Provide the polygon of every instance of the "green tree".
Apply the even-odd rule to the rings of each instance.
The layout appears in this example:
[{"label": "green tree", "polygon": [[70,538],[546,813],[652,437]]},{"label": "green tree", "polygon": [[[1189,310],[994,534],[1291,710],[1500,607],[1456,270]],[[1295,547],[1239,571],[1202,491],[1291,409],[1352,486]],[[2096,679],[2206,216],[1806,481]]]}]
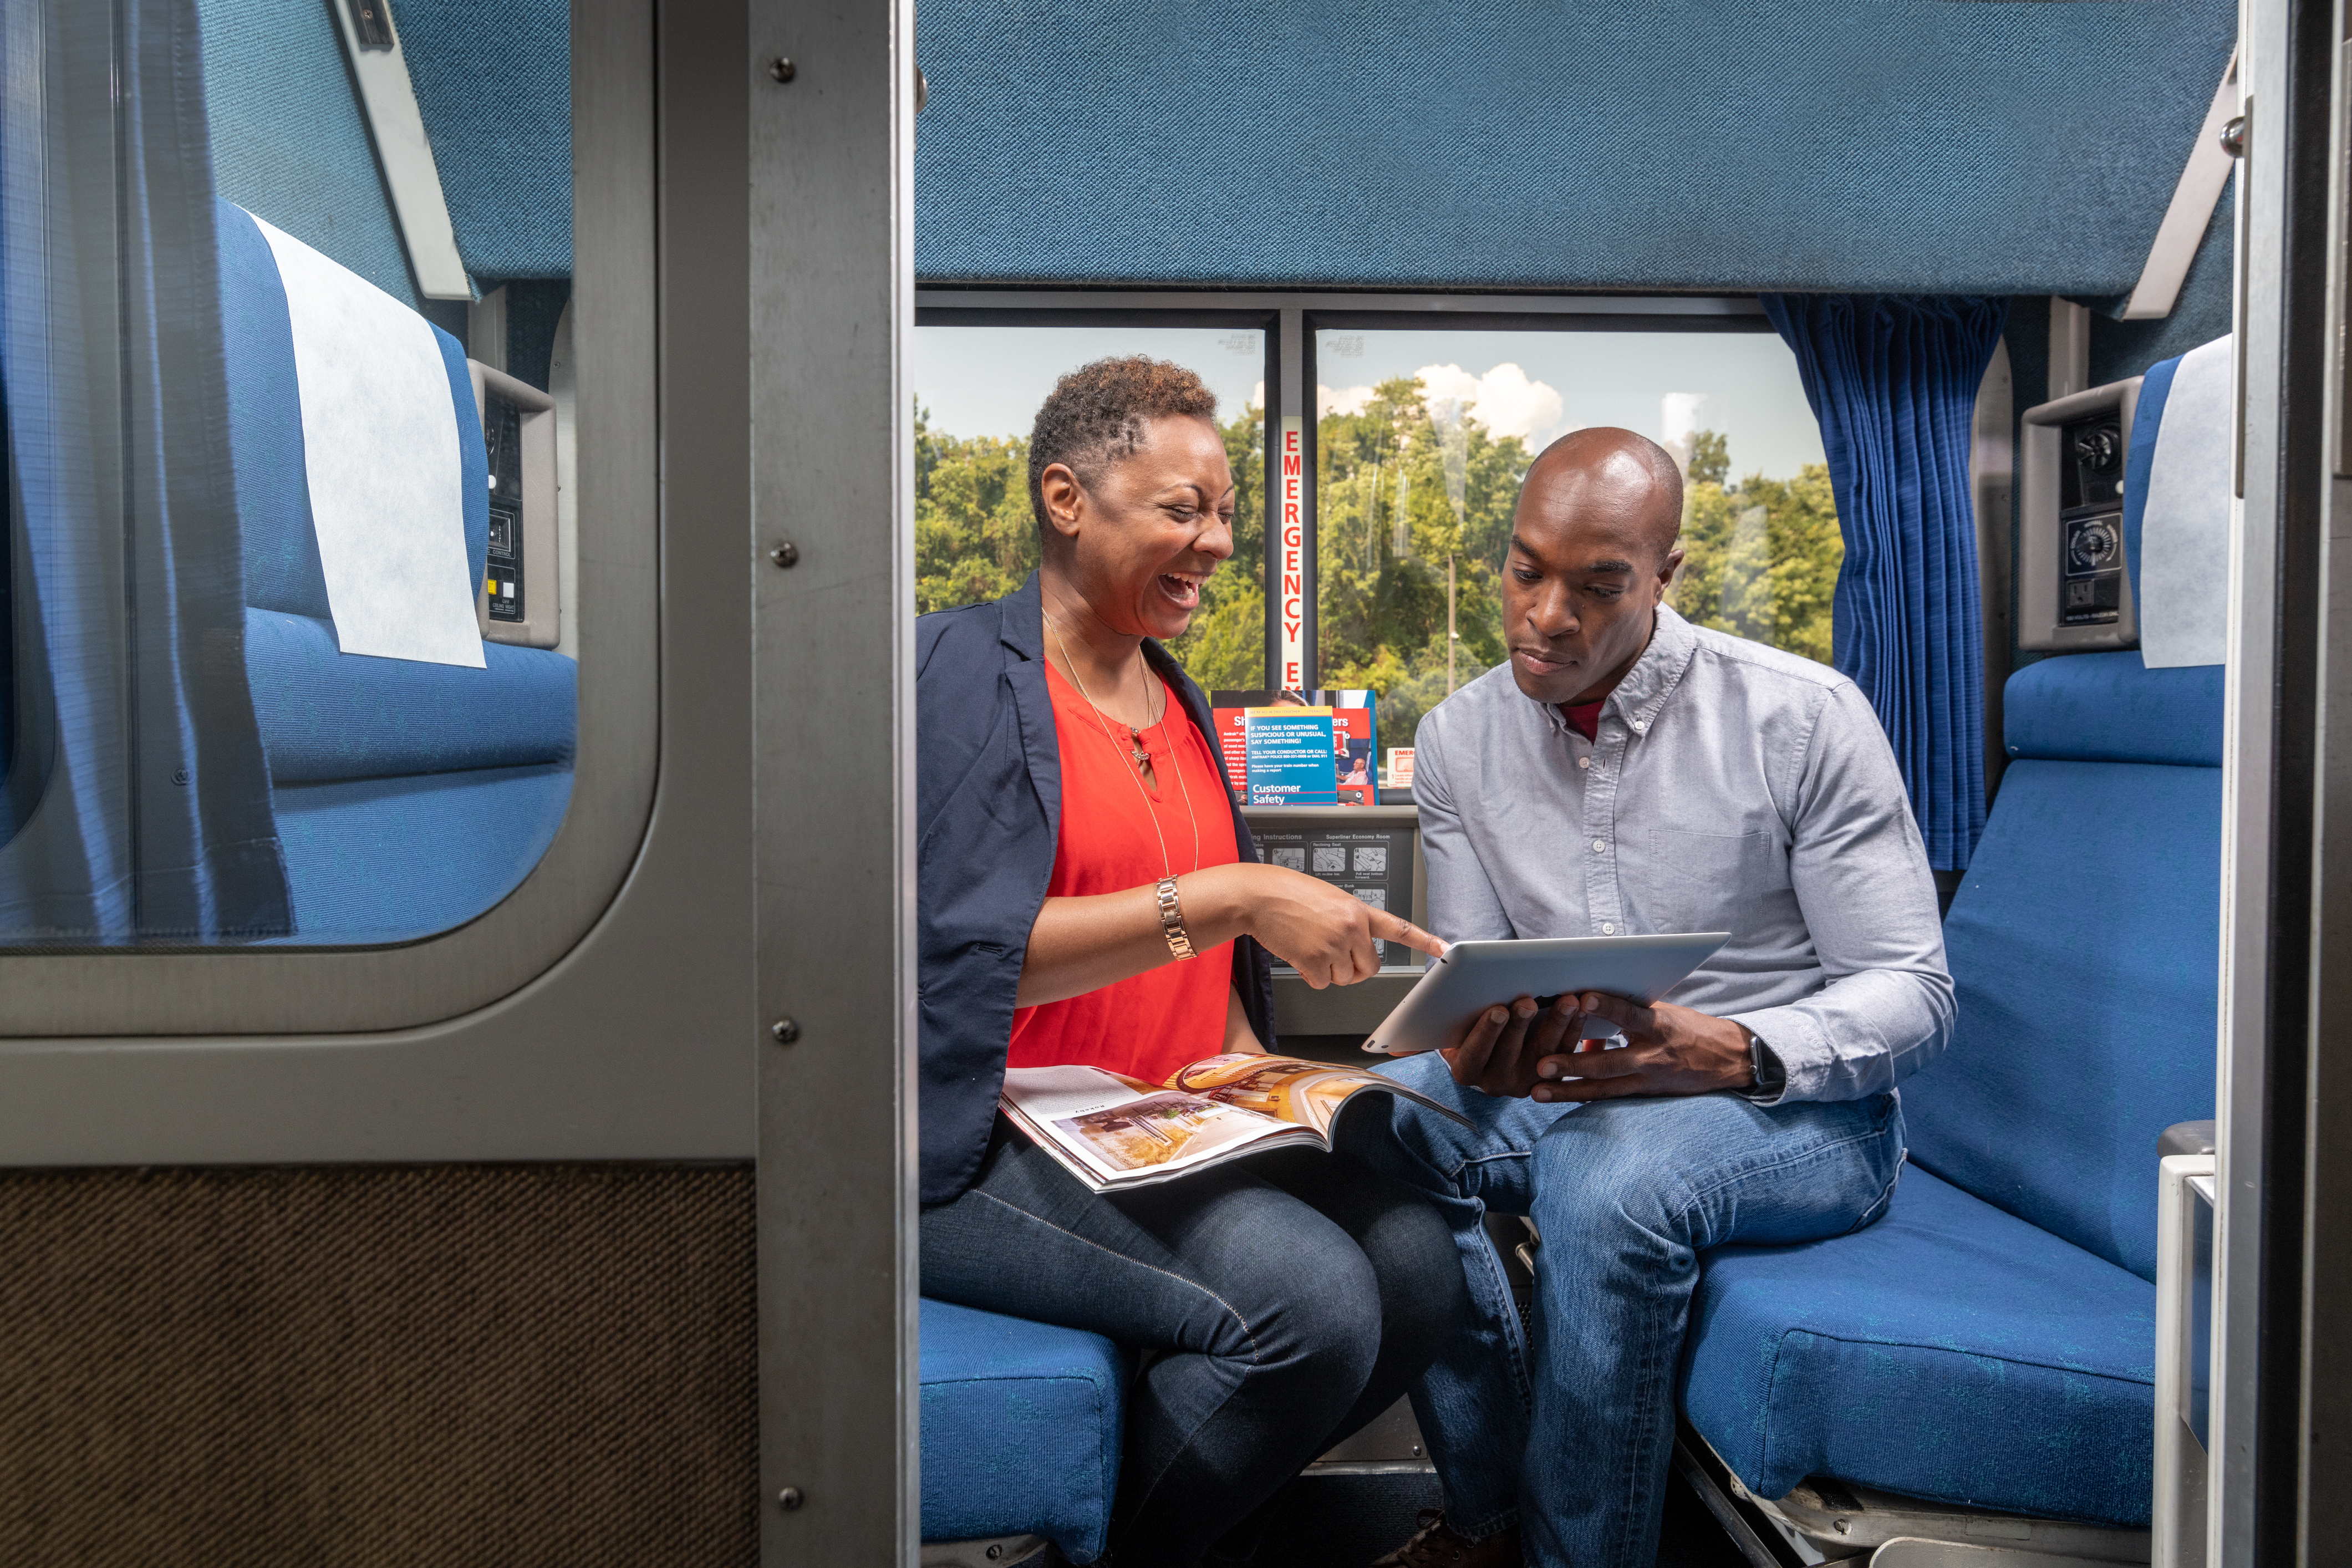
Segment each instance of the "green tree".
[{"label": "green tree", "polygon": [[957,437],[931,430],[927,413],[919,403],[916,412],[916,525],[918,614],[1001,597],[1018,587],[1038,563],[1038,538],[1027,495],[1026,442],[1018,437]]},{"label": "green tree", "polygon": [[1757,474],[1730,485],[1727,441],[1722,434],[1697,432],[1686,478],[1682,545],[1686,556],[1668,601],[1695,623],[1765,643],[1826,664],[1832,658],[1832,596],[1843,553],[1832,488],[1824,464],[1806,464],[1792,479],[1769,479]]},{"label": "green tree", "polygon": [[1531,456],[1519,437],[1498,437],[1457,405],[1433,409],[1418,377],[1381,382],[1360,412],[1322,416],[1317,433],[1318,602],[1321,679],[1328,688],[1369,687],[1380,692],[1382,745],[1410,745],[1420,716],[1448,694],[1447,568],[1453,564],[1455,630],[1450,684],[1465,684],[1503,659],[1497,585],[1517,494]]}]

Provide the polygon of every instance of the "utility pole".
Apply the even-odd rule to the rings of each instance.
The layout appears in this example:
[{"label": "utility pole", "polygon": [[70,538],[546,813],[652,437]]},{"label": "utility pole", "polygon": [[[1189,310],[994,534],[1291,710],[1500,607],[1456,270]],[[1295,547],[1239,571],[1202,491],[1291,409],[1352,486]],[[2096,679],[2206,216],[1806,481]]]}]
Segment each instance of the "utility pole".
[{"label": "utility pole", "polygon": [[1455,626],[1455,555],[1449,552],[1448,564],[1448,694],[1452,694],[1456,688],[1455,667],[1455,652],[1459,638]]}]

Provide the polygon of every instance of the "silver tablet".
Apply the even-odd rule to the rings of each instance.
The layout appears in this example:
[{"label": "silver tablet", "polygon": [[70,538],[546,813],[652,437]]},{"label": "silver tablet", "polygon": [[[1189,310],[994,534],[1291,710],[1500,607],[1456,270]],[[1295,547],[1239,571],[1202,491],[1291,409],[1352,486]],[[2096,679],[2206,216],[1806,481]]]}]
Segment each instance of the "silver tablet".
[{"label": "silver tablet", "polygon": [[[1413,1054],[1457,1045],[1484,1008],[1524,995],[1547,1000],[1564,993],[1593,991],[1649,1004],[1655,1001],[1706,961],[1728,940],[1728,932],[1459,942],[1427,967],[1419,982],[1365,1042],[1364,1050],[1394,1055]],[[1614,1032],[1604,1025],[1589,1024],[1585,1033],[1599,1037]]]}]

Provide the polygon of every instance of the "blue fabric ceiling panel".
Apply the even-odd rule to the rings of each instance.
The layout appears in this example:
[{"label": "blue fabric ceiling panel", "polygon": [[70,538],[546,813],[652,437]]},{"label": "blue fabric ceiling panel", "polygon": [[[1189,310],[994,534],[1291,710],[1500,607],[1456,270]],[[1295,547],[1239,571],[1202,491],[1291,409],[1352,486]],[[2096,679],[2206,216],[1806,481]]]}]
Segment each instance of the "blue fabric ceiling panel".
[{"label": "blue fabric ceiling panel", "polygon": [[460,252],[469,272],[488,284],[509,279],[568,278],[572,243],[570,8],[564,0],[397,0],[394,14]]},{"label": "blue fabric ceiling panel", "polygon": [[205,84],[217,194],[322,252],[412,307],[416,301],[407,261],[327,0],[196,0],[203,46]]},{"label": "blue fabric ceiling panel", "polygon": [[1664,288],[1964,293],[2118,293],[2135,282],[2234,41],[2235,8],[2224,0],[2005,5],[1926,0],[1788,0],[1773,5],[1443,6],[1393,0],[1319,0],[1275,9],[1215,0],[934,0],[924,6],[919,54],[931,90],[918,133],[917,269],[926,280]]}]

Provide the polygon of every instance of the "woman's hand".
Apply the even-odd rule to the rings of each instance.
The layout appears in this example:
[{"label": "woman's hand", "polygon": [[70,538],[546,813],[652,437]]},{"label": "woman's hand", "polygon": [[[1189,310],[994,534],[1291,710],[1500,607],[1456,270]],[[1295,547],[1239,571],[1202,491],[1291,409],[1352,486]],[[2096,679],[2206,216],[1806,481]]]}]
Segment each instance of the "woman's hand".
[{"label": "woman's hand", "polygon": [[[1379,971],[1374,941],[1395,941],[1435,956],[1446,951],[1444,942],[1388,911],[1372,909],[1352,895],[1297,870],[1242,862],[1185,873],[1177,880],[1180,914],[1194,951],[1203,952],[1243,935],[1251,935],[1317,988],[1364,979]],[[1047,898],[1033,927],[1015,997],[1015,1006],[1031,1006],[1090,992],[1172,961],[1158,910],[1155,886],[1144,886],[1108,894]]]},{"label": "woman's hand", "polygon": [[1215,910],[1219,926],[1229,921],[1259,942],[1273,956],[1295,968],[1311,987],[1352,984],[1377,973],[1381,965],[1374,942],[1393,941],[1436,957],[1445,952],[1444,942],[1389,911],[1372,908],[1348,892],[1302,872],[1265,864],[1243,863],[1208,868],[1184,878],[1179,887],[1189,914],[1196,896]]}]

